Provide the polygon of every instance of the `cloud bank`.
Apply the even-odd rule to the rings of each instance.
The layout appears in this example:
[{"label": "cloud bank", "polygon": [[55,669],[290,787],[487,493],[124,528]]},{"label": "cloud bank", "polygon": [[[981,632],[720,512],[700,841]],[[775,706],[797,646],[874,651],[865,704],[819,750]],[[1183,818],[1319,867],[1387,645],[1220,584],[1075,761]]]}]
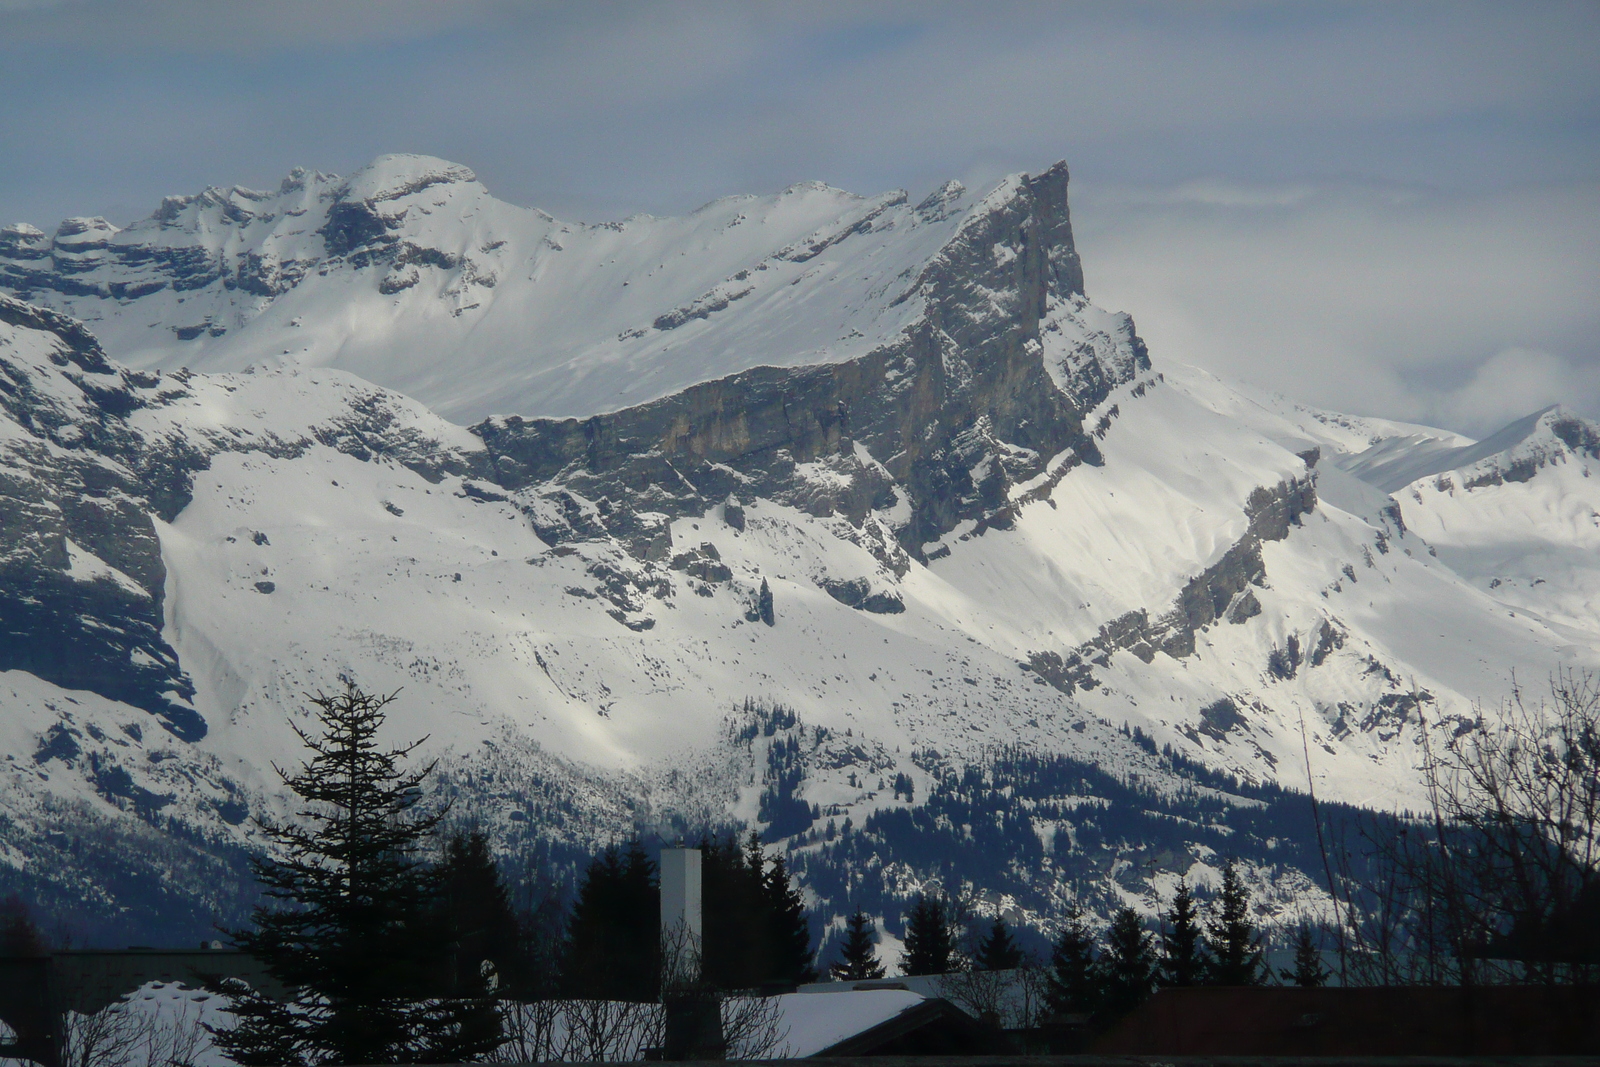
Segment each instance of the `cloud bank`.
[{"label": "cloud bank", "polygon": [[1430,423],[1480,435],[1540,407],[1559,402],[1594,418],[1600,409],[1600,183],[1458,194],[1356,184],[1250,187],[1221,182],[1196,182],[1169,189],[1084,189],[1075,215],[1092,297],[1131,312],[1155,352],[1331,408]]}]

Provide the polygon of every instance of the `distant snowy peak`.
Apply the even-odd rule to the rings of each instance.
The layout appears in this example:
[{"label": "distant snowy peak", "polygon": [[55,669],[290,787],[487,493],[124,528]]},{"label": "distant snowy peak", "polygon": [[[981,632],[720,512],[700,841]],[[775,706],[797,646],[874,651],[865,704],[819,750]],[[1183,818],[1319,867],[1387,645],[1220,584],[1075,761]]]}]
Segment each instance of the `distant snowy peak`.
[{"label": "distant snowy peak", "polygon": [[1342,469],[1387,493],[1395,493],[1416,482],[1459,471],[1458,481],[1466,488],[1528,480],[1540,469],[1567,456],[1600,458],[1600,440],[1595,425],[1554,405],[1517,420],[1479,442],[1462,439],[1459,443],[1426,434],[1405,434],[1382,439],[1363,451],[1340,458]]},{"label": "distant snowy peak", "polygon": [[502,412],[533,416],[584,416],[623,409],[758,366],[789,367],[846,362],[902,340],[927,312],[930,280],[982,243],[996,301],[1044,256],[1051,294],[1061,299],[1084,288],[1067,216],[1065,165],[1007,179],[980,199],[952,181],[916,202],[902,190],[865,198],[811,181],[771,195],[724,197],[680,218],[637,217],[599,225],[570,224],[495,200],[466,167],[428,156],[384,155],[347,179],[296,169],[274,193],[234,187],[167,199],[152,216],[121,230],[100,219],[67,219],[52,237],[29,225],[0,232],[0,290],[71,314],[89,324],[113,356],[139,369],[239,370],[249,366],[334,365],[415,397],[458,423]]},{"label": "distant snowy peak", "polygon": [[431,156],[406,154],[390,154],[377,157],[372,163],[358,171],[344,184],[339,198],[349,201],[357,200],[379,203],[418,193],[433,186],[459,184],[476,186],[475,192],[483,190],[472,170],[467,167]]},{"label": "distant snowy peak", "polygon": [[1542,468],[1571,459],[1581,462],[1600,459],[1600,426],[1554,405],[1516,421],[1475,445],[1438,457],[1435,470],[1424,471],[1410,481],[1449,471],[1459,472],[1464,488],[1528,481]]}]

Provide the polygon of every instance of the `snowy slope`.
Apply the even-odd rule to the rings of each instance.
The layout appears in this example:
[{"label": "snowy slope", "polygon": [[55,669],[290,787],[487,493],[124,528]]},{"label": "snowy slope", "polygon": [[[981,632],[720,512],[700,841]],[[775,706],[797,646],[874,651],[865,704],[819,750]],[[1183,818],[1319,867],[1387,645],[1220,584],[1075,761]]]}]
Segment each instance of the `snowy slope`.
[{"label": "snowy slope", "polygon": [[1302,439],[1328,461],[1319,466],[1318,488],[1322,499],[1368,519],[1421,536],[1433,557],[1499,605],[1504,618],[1523,618],[1516,628],[1549,627],[1551,645],[1579,658],[1600,643],[1600,540],[1600,483],[1596,482],[1600,444],[1594,425],[1555,406],[1529,414],[1478,442],[1434,428],[1324,412],[1277,397],[1228,386],[1190,367],[1176,370],[1214,406],[1286,443]]},{"label": "snowy slope", "polygon": [[[54,838],[76,818],[110,841],[176,820],[193,839],[151,862],[129,855],[128,885],[253,844],[248,816],[281,803],[271,763],[293,763],[304,693],[348,681],[399,696],[394,736],[428,736],[449,788],[508,840],[557,839],[579,849],[641,826],[666,835],[731,820],[767,826],[807,857],[828,853],[834,826],[918,805],[950,774],[1015,750],[1065,757],[1172,797],[1197,791],[1160,748],[1252,783],[1314,784],[1323,798],[1385,807],[1417,803],[1420,731],[1469,725],[1521,678],[1599,664],[1595,427],[1548,411],[1479,444],[1443,431],[1316,411],[1149,357],[1130,320],[1086,301],[1066,212],[1064,167],[1012,179],[974,202],[949,185],[913,209],[898,195],[868,201],[816,186],[718,202],[687,218],[574,228],[492,201],[461,167],[390,157],[346,181],[301,173],[276,194],[209,194],[169,205],[127,232],[85,225],[48,238],[11,230],[6,284],[95,318],[121,364],[71,319],[0,297],[0,600],[15,625],[4,636],[9,864],[66,897],[84,870]],[[1090,865],[1115,899],[1138,899],[1137,868],[1122,857]],[[1213,872],[1215,847],[1159,851],[1164,874]],[[1260,876],[1288,909],[1307,875],[1266,865]],[[1024,912],[1047,919],[1066,883],[1053,873]],[[901,866],[878,874],[897,893],[935,875]],[[1057,820],[1037,827],[1039,841],[1077,841],[1081,826]],[[305,350],[268,352],[289,331],[304,331]],[[245,371],[160,370],[177,362]]]},{"label": "snowy slope", "polygon": [[1554,407],[1521,420],[1474,447],[1451,456],[1448,465],[1418,478],[1396,494],[1408,525],[1437,549],[1439,559],[1477,588],[1504,605],[1508,616],[1550,627],[1576,651],[1600,645],[1600,440],[1594,425]]}]

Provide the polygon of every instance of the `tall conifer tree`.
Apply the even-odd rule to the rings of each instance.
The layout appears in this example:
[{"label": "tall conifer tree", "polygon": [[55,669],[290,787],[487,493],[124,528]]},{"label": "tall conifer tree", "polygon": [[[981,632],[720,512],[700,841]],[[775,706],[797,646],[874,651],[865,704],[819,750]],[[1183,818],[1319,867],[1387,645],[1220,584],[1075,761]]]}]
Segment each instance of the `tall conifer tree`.
[{"label": "tall conifer tree", "polygon": [[700,841],[704,923],[703,946],[703,976],[711,986],[721,989],[748,989],[766,980],[766,967],[770,954],[770,931],[767,924],[762,875],[763,858],[758,841],[743,848],[731,837],[715,838],[707,836]]},{"label": "tall conifer tree", "polygon": [[945,974],[954,969],[956,939],[951,909],[941,897],[919,894],[907,914],[902,971],[906,976]]},{"label": "tall conifer tree", "polygon": [[655,865],[636,839],[623,850],[613,846],[588,866],[569,919],[562,954],[562,984],[567,995],[578,998],[648,1002],[657,998],[660,986],[659,891]]},{"label": "tall conifer tree", "polygon": [[488,1043],[502,1032],[502,1016],[495,996],[526,994],[529,982],[522,927],[486,836],[478,831],[457,831],[447,838],[440,865],[433,873],[436,918],[444,944],[444,960],[436,979],[440,994],[460,1001],[458,1015],[463,1035],[473,1035]]},{"label": "tall conifer tree", "polygon": [[436,978],[444,956],[440,927],[431,913],[430,880],[420,852],[443,814],[420,815],[421,788],[433,765],[409,771],[402,765],[422,741],[400,748],[382,749],[377,736],[393,697],[370,696],[349,683],[341,693],[310,698],[319,733],[293,727],[312,755],[297,773],[278,772],[303,805],[295,822],[259,824],[284,858],[254,861],[268,901],[254,910],[255,928],[232,932],[234,943],[261,961],[279,983],[297,992],[288,1003],[273,1002],[237,983],[226,986],[239,1026],[213,1032],[218,1047],[240,1064],[403,1063],[466,1059],[488,1052],[501,1041],[497,1017],[486,1028],[478,1003],[439,995]]},{"label": "tall conifer tree", "polygon": [[1160,965],[1160,979],[1162,984],[1172,986],[1190,986],[1202,983],[1208,973],[1209,961],[1203,941],[1199,917],[1190,888],[1185,880],[1180,879],[1172,904],[1166,915],[1166,926],[1162,936],[1163,954]]},{"label": "tall conifer tree", "polygon": [[875,926],[870,918],[858,909],[847,921],[846,935],[841,947],[839,960],[830,965],[829,972],[832,979],[840,981],[865,981],[879,979],[885,977],[885,966],[877,959],[876,948],[877,937]]},{"label": "tall conifer tree", "polygon": [[1239,875],[1235,861],[1230,860],[1224,870],[1223,884],[1216,903],[1217,913],[1207,925],[1207,946],[1211,954],[1210,982],[1217,985],[1246,986],[1263,984],[1266,972],[1262,939],[1250,917],[1250,894]]},{"label": "tall conifer tree", "polygon": [[1282,980],[1304,988],[1312,988],[1324,986],[1332,971],[1323,962],[1320,945],[1310,924],[1302,924],[1297,931],[1295,941],[1294,967],[1280,969],[1279,974]]},{"label": "tall conifer tree", "polygon": [[1004,918],[996,916],[987,935],[980,943],[974,957],[974,967],[978,970],[992,971],[1016,969],[1022,965],[1024,956],[1022,950],[1010,932]]},{"label": "tall conifer tree", "polygon": [[1072,905],[1052,949],[1050,969],[1047,973],[1046,998],[1051,1011],[1060,1014],[1089,1013],[1096,1001],[1094,939],[1078,906]]},{"label": "tall conifer tree", "polygon": [[1106,948],[1097,962],[1097,982],[1099,989],[1099,1013],[1107,1019],[1115,1018],[1135,1008],[1149,996],[1154,986],[1157,968],[1154,939],[1144,928],[1142,919],[1131,907],[1123,907],[1114,916],[1106,937]]},{"label": "tall conifer tree", "polygon": [[811,931],[803,896],[792,882],[781,852],[773,857],[764,879],[771,956],[768,971],[768,980],[798,983],[815,981],[818,977]]}]

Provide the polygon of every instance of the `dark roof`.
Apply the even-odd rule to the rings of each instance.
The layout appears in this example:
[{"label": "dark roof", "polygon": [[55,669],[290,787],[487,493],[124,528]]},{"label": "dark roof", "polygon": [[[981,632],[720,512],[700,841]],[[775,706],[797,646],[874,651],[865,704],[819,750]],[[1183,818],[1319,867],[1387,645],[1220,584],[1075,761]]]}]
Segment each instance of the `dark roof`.
[{"label": "dark roof", "polygon": [[1343,1056],[1600,1055],[1600,987],[1479,986],[1470,988],[1402,986],[1357,988],[1201,987],[1162,989],[1090,1046],[1093,1053],[1138,1055]]},{"label": "dark roof", "polygon": [[946,1000],[931,997],[909,1007],[893,1017],[819,1051],[808,1058],[948,1054],[982,1054],[1001,1050],[1005,1044],[1003,1035],[975,1019]]}]

